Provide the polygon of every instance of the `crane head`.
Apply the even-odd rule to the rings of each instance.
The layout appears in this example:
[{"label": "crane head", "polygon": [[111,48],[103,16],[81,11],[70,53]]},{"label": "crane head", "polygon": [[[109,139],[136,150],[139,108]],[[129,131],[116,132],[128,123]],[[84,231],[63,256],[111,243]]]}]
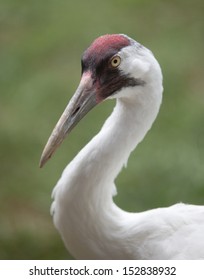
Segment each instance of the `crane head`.
[{"label": "crane head", "polygon": [[125,35],[119,34],[115,34],[111,35],[105,35],[98,38],[92,43],[84,53],[82,57],[82,76],[78,87],[55,127],[43,151],[40,162],[40,168],[44,165],[52,155],[61,143],[77,123],[95,106],[104,100],[110,98],[126,97],[127,92],[124,89],[134,88],[134,95],[136,89],[145,86],[151,68],[153,55],[150,51],[132,39]]}]

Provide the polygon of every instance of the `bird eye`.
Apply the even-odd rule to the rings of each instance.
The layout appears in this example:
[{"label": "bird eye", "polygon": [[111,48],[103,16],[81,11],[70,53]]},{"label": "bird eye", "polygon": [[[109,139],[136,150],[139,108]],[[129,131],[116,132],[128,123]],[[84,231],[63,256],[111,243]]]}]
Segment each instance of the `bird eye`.
[{"label": "bird eye", "polygon": [[112,57],[110,62],[112,67],[115,68],[119,66],[121,62],[121,57],[117,55],[117,56]]}]

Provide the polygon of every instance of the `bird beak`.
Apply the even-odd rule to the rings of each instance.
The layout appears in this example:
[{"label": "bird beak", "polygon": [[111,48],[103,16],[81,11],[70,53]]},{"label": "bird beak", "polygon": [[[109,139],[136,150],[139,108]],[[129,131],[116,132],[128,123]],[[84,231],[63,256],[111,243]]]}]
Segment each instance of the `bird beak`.
[{"label": "bird beak", "polygon": [[95,106],[99,103],[96,99],[96,91],[94,87],[92,78],[90,72],[85,72],[82,76],[80,83],[76,91],[63,113],[55,127],[43,151],[40,161],[40,168],[50,159],[52,155],[68,134],[85,115]]}]

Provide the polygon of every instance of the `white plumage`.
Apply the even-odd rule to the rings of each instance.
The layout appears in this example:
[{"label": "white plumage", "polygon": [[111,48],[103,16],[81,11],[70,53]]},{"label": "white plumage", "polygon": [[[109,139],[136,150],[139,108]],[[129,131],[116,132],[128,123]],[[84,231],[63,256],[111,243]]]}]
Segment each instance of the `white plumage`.
[{"label": "white plumage", "polygon": [[162,98],[162,76],[159,64],[150,51],[125,35],[106,35],[96,39],[85,52],[82,59],[82,79],[76,92],[56,126],[46,146],[41,159],[41,166],[45,163],[76,123],[93,107],[105,99],[116,98],[116,105],[112,114],[106,121],[99,133],[85,146],[65,169],[53,192],[53,202],[51,210],[53,215],[54,223],[70,253],[77,259],[204,259],[204,207],[191,205],[179,204],[166,208],[160,208],[138,213],[129,213],[122,210],[114,203],[112,198],[116,191],[114,180],[122,168],[126,163],[131,152],[144,137],[152,125],[158,113]]}]

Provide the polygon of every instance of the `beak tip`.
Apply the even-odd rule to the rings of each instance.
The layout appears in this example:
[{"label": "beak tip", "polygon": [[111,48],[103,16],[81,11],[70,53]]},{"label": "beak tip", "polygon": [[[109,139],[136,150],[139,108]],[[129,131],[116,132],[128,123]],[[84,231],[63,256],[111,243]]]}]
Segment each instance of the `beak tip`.
[{"label": "beak tip", "polygon": [[50,155],[49,157],[45,158],[47,157],[41,157],[39,164],[39,168],[45,167],[44,166],[51,157]]},{"label": "beak tip", "polygon": [[48,159],[45,159],[45,157],[43,157],[43,154],[42,156],[39,163],[39,167],[42,168],[44,166]]},{"label": "beak tip", "polygon": [[44,164],[43,160],[40,160],[39,164],[39,168],[41,168],[45,165]]},{"label": "beak tip", "polygon": [[44,149],[44,150],[41,156],[39,164],[39,167],[42,168],[51,157],[52,155],[52,153],[48,153],[47,150],[48,149]]},{"label": "beak tip", "polygon": [[[54,132],[53,132],[48,140],[47,144],[45,146],[40,159],[39,166],[41,168],[45,165],[47,161],[51,158],[57,148],[60,144],[62,140],[61,141],[61,137],[57,137],[56,136],[55,129]],[[57,135],[59,136],[59,134]]]}]

